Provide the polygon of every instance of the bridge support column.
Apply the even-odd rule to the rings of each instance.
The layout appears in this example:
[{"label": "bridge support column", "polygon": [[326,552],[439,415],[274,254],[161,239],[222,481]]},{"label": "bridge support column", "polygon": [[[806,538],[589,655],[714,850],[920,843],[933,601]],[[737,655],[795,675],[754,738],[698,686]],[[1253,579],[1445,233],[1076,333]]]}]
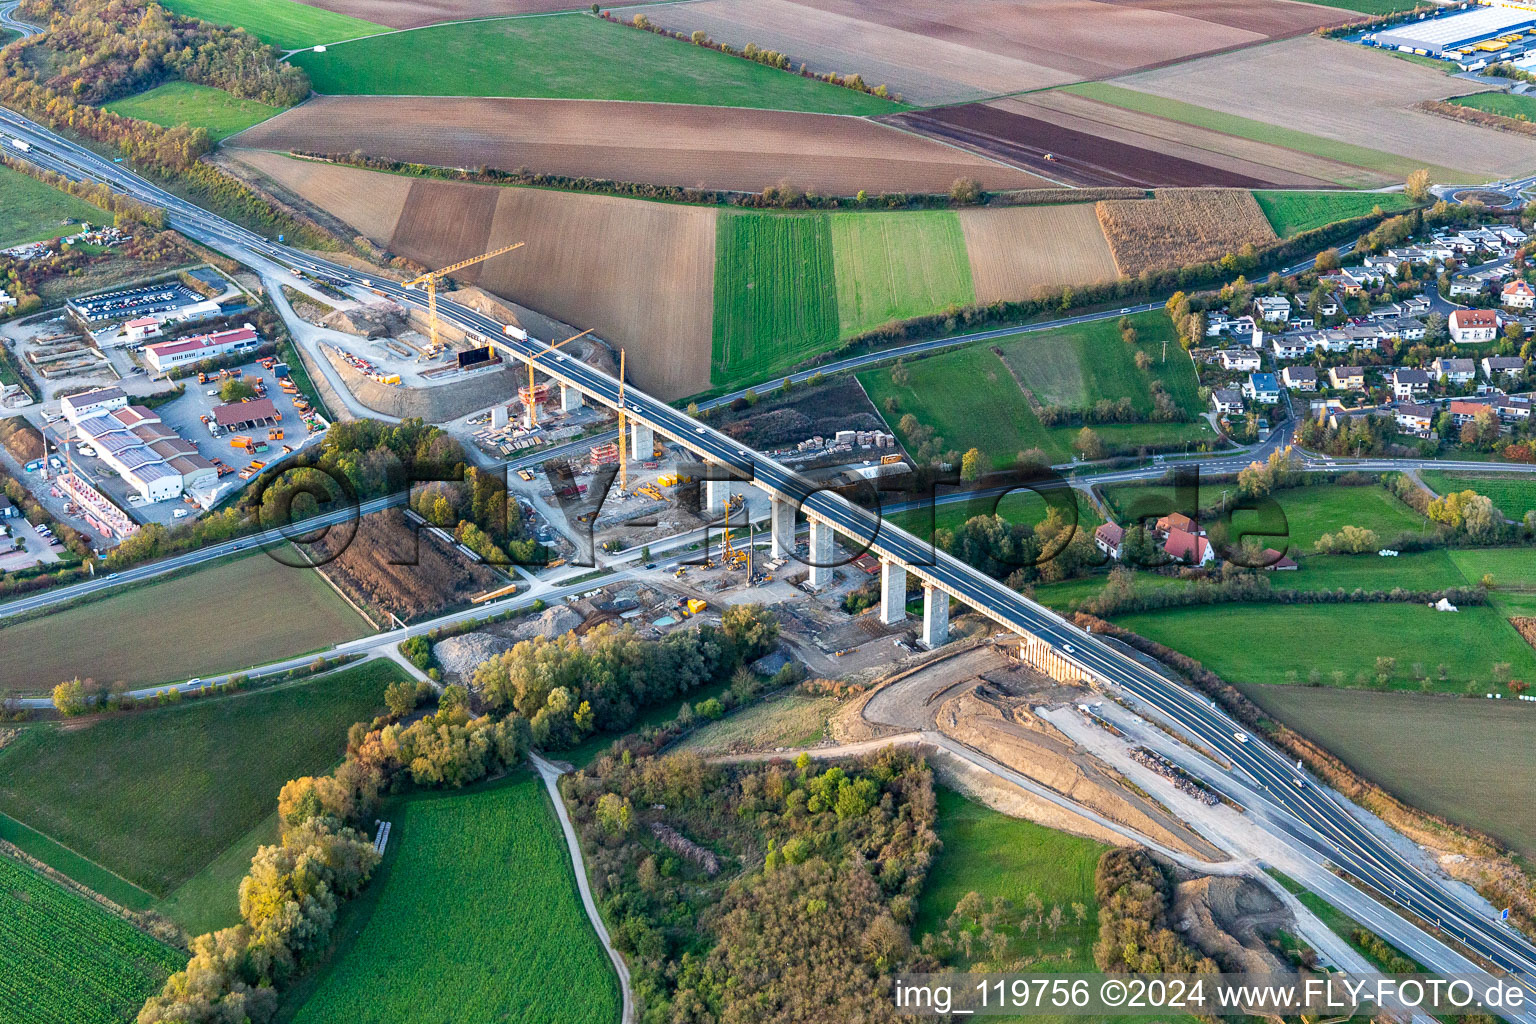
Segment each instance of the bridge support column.
[{"label": "bridge support column", "polygon": [[907,619],[906,594],[907,572],[904,566],[888,560],[881,560],[881,607],[880,614],[881,622],[888,626],[898,625]]},{"label": "bridge support column", "polygon": [[636,420],[630,420],[630,457],[637,462],[651,461],[654,457],[655,435],[652,427]]},{"label": "bridge support column", "polygon": [[723,518],[725,510],[724,505],[728,499],[733,481],[729,480],[704,480],[703,485],[703,498],[705,507],[701,511],[703,518],[707,521],[712,521],[718,518]]},{"label": "bridge support column", "polygon": [[560,408],[563,413],[569,413],[581,408],[584,402],[582,392],[577,388],[563,383],[560,387]]},{"label": "bridge support column", "polygon": [[771,498],[771,535],[772,539],[771,552],[773,558],[787,558],[793,554],[795,547],[795,506],[792,502],[776,498]]},{"label": "bridge support column", "polygon": [[833,569],[831,565],[834,549],[834,532],[831,526],[812,518],[810,522],[809,547],[809,557],[810,565],[809,583],[814,589],[829,585],[833,582]]},{"label": "bridge support column", "polygon": [[922,643],[930,649],[934,649],[947,643],[949,636],[949,609],[950,597],[947,593],[932,585],[925,585],[923,614]]}]

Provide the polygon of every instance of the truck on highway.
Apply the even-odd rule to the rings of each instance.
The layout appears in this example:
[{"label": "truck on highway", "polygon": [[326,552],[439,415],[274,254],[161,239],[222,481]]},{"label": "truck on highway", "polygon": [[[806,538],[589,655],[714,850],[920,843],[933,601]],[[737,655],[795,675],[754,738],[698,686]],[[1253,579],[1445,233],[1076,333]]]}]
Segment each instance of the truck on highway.
[{"label": "truck on highway", "polygon": [[31,152],[31,145],[23,140],[14,138],[10,140],[12,147],[22,152]]}]

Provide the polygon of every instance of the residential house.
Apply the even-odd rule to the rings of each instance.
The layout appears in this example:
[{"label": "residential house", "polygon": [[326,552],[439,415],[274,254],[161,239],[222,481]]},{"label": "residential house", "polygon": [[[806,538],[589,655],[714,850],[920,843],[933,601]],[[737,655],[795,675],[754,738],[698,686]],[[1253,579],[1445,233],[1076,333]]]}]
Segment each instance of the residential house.
[{"label": "residential house", "polygon": [[1308,366],[1288,366],[1282,372],[1282,380],[1288,389],[1299,391],[1314,391],[1318,390],[1319,378],[1315,368]]},{"label": "residential house", "polygon": [[1253,372],[1259,370],[1261,366],[1261,357],[1259,353],[1251,349],[1223,349],[1218,352],[1218,358],[1223,368],[1229,371],[1240,372]]},{"label": "residential house", "polygon": [[1255,318],[1262,321],[1279,323],[1289,321],[1292,311],[1292,305],[1289,297],[1282,295],[1257,296],[1253,302],[1253,307]]},{"label": "residential house", "polygon": [[1214,556],[1207,538],[1176,528],[1169,531],[1163,550],[1169,557],[1193,565],[1203,565],[1211,561]]},{"label": "residential house", "polygon": [[1532,399],[1500,395],[1495,398],[1492,403],[1495,412],[1502,422],[1509,423],[1530,420],[1532,413]]},{"label": "residential house", "polygon": [[1394,397],[1398,399],[1409,399],[1427,394],[1433,382],[1433,378],[1428,371],[1410,368],[1397,368],[1392,373],[1391,378]]},{"label": "residential house", "polygon": [[1205,336],[1210,337],[1217,337],[1229,330],[1231,319],[1227,314],[1213,311],[1205,313]]},{"label": "residential house", "polygon": [[1507,282],[1501,290],[1501,304],[1508,308],[1515,309],[1531,309],[1536,306],[1536,290],[1523,279],[1516,278]]},{"label": "residential house", "polygon": [[1096,546],[1109,557],[1117,560],[1121,558],[1124,530],[1116,524],[1110,522],[1100,525],[1095,531],[1094,537]]},{"label": "residential house", "polygon": [[1404,316],[1380,322],[1378,326],[1381,333],[1380,337],[1394,338],[1405,341],[1417,341],[1425,339],[1427,328],[1423,321],[1413,316]]},{"label": "residential house", "polygon": [[1499,376],[1510,377],[1517,377],[1524,371],[1525,365],[1524,360],[1514,357],[1489,356],[1482,359],[1481,363],[1484,374],[1490,382],[1494,382]]},{"label": "residential house", "polygon": [[1394,412],[1395,419],[1398,429],[1402,432],[1422,437],[1429,436],[1437,410],[1433,406],[1409,403],[1398,405]]},{"label": "residential house", "polygon": [[1235,389],[1217,388],[1211,392],[1211,400],[1214,411],[1219,415],[1241,413],[1244,407],[1243,398],[1241,392]]},{"label": "residential house", "polygon": [[1449,317],[1449,331],[1452,341],[1458,344],[1480,343],[1495,340],[1499,327],[1498,313],[1491,310],[1469,309],[1456,309]]},{"label": "residential house", "polygon": [[1475,418],[1481,412],[1490,407],[1488,403],[1468,400],[1452,400],[1449,405],[1448,410],[1454,422],[1458,427]]},{"label": "residential house", "polygon": [[1304,358],[1308,353],[1310,346],[1304,335],[1279,335],[1273,337],[1271,341],[1271,347],[1276,359],[1281,360],[1292,360]]},{"label": "residential house", "polygon": [[1338,316],[1343,308],[1341,301],[1336,293],[1330,292],[1320,299],[1317,312],[1319,316],[1328,317]]},{"label": "residential house", "polygon": [[1280,396],[1279,389],[1276,377],[1273,373],[1252,373],[1243,387],[1243,392],[1247,397],[1260,404],[1278,404]]},{"label": "residential house", "polygon": [[1174,512],[1160,518],[1154,523],[1153,531],[1158,535],[1165,537],[1176,530],[1197,534],[1201,531],[1195,521],[1182,513]]},{"label": "residential house", "polygon": [[1329,381],[1332,388],[1337,390],[1364,391],[1366,387],[1364,367],[1359,366],[1332,367],[1329,371]]},{"label": "residential house", "polygon": [[1459,275],[1452,278],[1448,286],[1448,295],[1453,298],[1475,297],[1484,293],[1486,289],[1486,281],[1469,275]]},{"label": "residential house", "polygon": [[1472,358],[1451,358],[1437,357],[1432,364],[1432,369],[1437,379],[1449,386],[1460,387],[1472,382],[1476,376],[1476,364]]},{"label": "residential house", "polygon": [[1433,307],[1431,299],[1419,293],[1403,300],[1400,304],[1404,310],[1404,316],[1416,318],[1427,315]]}]

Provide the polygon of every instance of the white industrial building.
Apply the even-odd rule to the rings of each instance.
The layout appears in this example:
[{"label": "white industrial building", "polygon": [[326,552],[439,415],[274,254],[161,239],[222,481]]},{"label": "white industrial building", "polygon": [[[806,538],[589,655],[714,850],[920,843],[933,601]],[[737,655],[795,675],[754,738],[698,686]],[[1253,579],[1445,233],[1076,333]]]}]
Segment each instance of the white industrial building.
[{"label": "white industrial building", "polygon": [[[1435,56],[1446,56],[1480,41],[1499,36],[1536,23],[1536,12],[1529,8],[1497,6],[1485,6],[1460,13],[1405,23],[1376,33],[1375,41],[1379,46]],[[1497,52],[1487,54],[1489,60],[1501,59]]]},{"label": "white industrial building", "polygon": [[159,375],[172,369],[219,357],[229,353],[247,349],[254,350],[260,344],[257,332],[251,324],[246,324],[242,328],[184,339],[161,342],[146,346],[145,358]]},{"label": "white industrial building", "polygon": [[109,388],[66,398],[62,403],[64,415],[81,440],[92,445],[101,461],[111,468],[147,504],[176,498],[187,489],[217,479],[217,471],[211,462],[197,453],[197,448],[162,423],[156,414],[142,406],[129,406],[126,395],[119,389]]}]

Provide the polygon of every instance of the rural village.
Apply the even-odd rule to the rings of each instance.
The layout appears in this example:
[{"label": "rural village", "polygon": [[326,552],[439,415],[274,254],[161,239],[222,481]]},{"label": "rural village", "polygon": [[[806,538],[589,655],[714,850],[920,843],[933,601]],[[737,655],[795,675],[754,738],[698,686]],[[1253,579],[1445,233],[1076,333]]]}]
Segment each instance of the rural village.
[{"label": "rural village", "polygon": [[[574,7],[558,0],[0,0],[0,651],[0,1021],[18,1024],[315,1024],[334,1021],[561,1024],[834,1024],[996,1014],[1186,1022],[1218,1014],[1164,997],[1175,982],[1217,985],[1231,1017],[1528,1024],[1536,988],[1536,760],[1536,10],[1516,0],[1001,0],[688,0]],[[1465,978],[1468,1000],[1360,999],[1357,979]],[[1276,1003],[1234,985],[1256,975],[1277,986]],[[1163,1001],[1115,1003],[1134,985]]]}]

